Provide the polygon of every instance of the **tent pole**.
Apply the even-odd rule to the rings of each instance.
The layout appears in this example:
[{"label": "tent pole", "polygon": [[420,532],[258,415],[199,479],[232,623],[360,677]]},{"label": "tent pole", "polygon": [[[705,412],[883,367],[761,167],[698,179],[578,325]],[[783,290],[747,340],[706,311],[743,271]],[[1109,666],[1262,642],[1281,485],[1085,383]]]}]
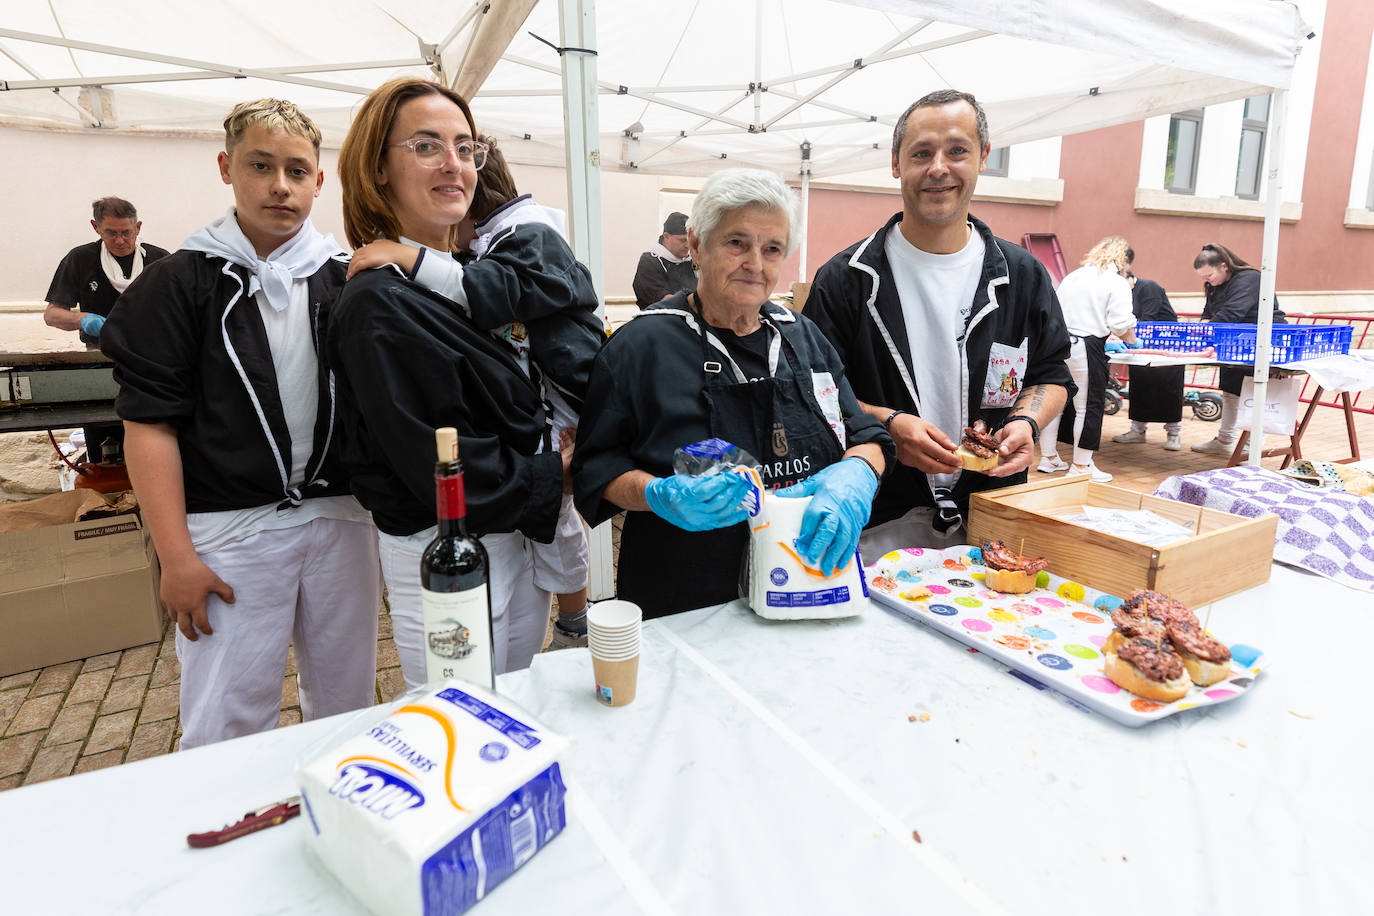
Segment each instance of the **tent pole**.
[{"label": "tent pole", "polygon": [[[567,49],[560,55],[564,105],[564,132],[568,185],[569,225],[574,251],[578,259],[589,268],[597,295],[599,316],[605,318],[600,170],[598,90],[597,77],[595,0],[559,0],[560,46]],[[588,597],[593,600],[612,597],[615,593],[611,522],[607,522],[590,531]]]},{"label": "tent pole", "polygon": [[806,282],[808,275],[807,271],[808,251],[807,243],[809,212],[809,188],[811,143],[807,141],[801,144],[801,222],[802,237],[800,241],[799,266],[799,282]]},{"label": "tent pole", "polygon": [[1271,354],[1273,310],[1276,286],[1276,272],[1282,198],[1282,174],[1286,128],[1287,90],[1275,90],[1271,96],[1267,181],[1261,264],[1261,278],[1255,361],[1253,374],[1254,394],[1250,422],[1251,431],[1248,464],[1260,467],[1264,438],[1264,419]]}]

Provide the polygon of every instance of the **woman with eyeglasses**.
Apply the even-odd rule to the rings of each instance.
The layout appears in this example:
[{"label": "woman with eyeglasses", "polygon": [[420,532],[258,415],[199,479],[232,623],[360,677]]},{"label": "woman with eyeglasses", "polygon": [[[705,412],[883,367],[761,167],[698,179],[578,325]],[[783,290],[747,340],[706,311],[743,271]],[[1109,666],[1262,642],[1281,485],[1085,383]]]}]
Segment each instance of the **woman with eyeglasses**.
[{"label": "woman with eyeglasses", "polygon": [[[571,489],[567,470],[571,455],[550,439],[541,373],[530,363],[528,342],[556,315],[596,307],[589,275],[554,229],[540,225],[518,226],[479,260],[463,267],[454,259],[456,228],[467,215],[487,152],[465,100],[441,84],[403,78],[381,86],[365,99],[341,148],[339,165],[347,240],[363,251],[328,322],[326,352],[339,386],[341,449],[356,495],[376,521],[398,655],[409,687],[426,681],[420,597],[420,557],[435,533],[434,430],[446,426],[457,427],[466,490],[468,531],[481,538],[488,554],[496,673],[524,668],[542,645],[549,624],[550,594],[535,585],[528,539],[547,543],[554,535],[564,494]],[[574,364],[563,379],[576,387],[579,372]],[[589,371],[594,345],[581,357]]]},{"label": "woman with eyeglasses", "polygon": [[[1240,258],[1228,248],[1216,243],[1203,244],[1193,263],[1195,273],[1203,280],[1205,297],[1202,320],[1211,322],[1256,324],[1258,320],[1260,291],[1260,271]],[[1191,446],[1192,451],[1208,454],[1230,456],[1233,452],[1241,431],[1240,394],[1244,379],[1253,373],[1246,367],[1224,366],[1219,369],[1219,386],[1223,393],[1223,406],[1220,427],[1214,440]],[[1287,323],[1275,295],[1272,305],[1272,323],[1277,324]],[[1248,444],[1240,457],[1248,457]]]}]

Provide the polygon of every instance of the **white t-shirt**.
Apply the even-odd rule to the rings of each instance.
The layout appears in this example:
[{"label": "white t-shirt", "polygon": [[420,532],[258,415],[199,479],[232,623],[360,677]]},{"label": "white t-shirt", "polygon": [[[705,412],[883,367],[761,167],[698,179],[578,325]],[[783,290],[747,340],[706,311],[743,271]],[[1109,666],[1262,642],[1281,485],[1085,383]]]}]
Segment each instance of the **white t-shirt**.
[{"label": "white t-shirt", "polygon": [[[290,463],[289,477],[292,487],[306,482],[312,452],[318,401],[318,362],[311,334],[308,279],[297,279],[292,282],[289,307],[279,312],[272,308],[261,289],[254,296],[265,328],[291,442],[291,453],[282,458]],[[351,495],[307,499],[300,506],[277,510],[278,501],[254,508],[187,514],[188,529],[197,552],[204,554],[261,532],[298,526],[319,517],[368,523],[371,517]],[[244,437],[265,436],[265,430],[243,430]]]},{"label": "white t-shirt", "polygon": [[[919,397],[920,417],[935,425],[957,444],[965,422],[964,383],[960,344],[983,267],[985,245],[980,234],[970,225],[969,242],[954,254],[930,254],[910,244],[896,227],[886,235],[885,251],[901,303],[912,360],[912,375]],[[957,474],[929,475],[934,487],[951,487]]]},{"label": "white t-shirt", "polygon": [[1114,270],[1103,270],[1094,265],[1084,265],[1068,274],[1056,290],[1066,325],[1070,333],[1081,336],[1106,337],[1112,334],[1123,336],[1130,332],[1136,324],[1132,306],[1132,292],[1128,281]]}]

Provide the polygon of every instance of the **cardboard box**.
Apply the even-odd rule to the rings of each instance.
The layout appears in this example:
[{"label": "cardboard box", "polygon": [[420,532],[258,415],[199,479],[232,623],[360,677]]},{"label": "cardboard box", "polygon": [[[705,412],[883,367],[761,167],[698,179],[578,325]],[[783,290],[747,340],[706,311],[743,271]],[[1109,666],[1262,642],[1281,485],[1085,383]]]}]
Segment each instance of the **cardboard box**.
[{"label": "cardboard box", "polygon": [[107,515],[63,524],[24,527],[84,500],[89,503],[101,495],[85,492],[60,493],[14,507],[0,524],[11,529],[16,527],[13,519],[22,515],[27,520],[16,529],[0,534],[0,676],[158,641],[162,638],[163,612],[158,598],[158,568],[153,546],[140,517],[135,514]]},{"label": "cardboard box", "polygon": [[[1270,513],[1251,519],[1093,482],[1087,475],[1074,475],[973,494],[968,532],[970,544],[996,539],[1019,551],[1024,537],[1024,554],[1048,558],[1050,572],[1122,598],[1138,586],[1163,592],[1195,608],[1269,580],[1278,517]],[[1162,547],[1144,545],[1057,518],[1083,505],[1121,509],[1148,509],[1165,518],[1192,526],[1197,535]]]}]

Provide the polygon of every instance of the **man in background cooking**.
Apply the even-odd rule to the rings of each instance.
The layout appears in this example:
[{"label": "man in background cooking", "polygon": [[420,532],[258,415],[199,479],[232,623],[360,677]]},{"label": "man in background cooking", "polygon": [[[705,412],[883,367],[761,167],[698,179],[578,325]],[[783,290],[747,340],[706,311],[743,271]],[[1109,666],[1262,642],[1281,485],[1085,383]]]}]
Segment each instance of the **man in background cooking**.
[{"label": "man in background cooking", "polygon": [[[971,93],[943,89],[920,98],[897,120],[892,147],[892,175],[900,181],[904,208],[873,234],[833,257],[818,272],[804,309],[838,350],[855,394],[867,412],[881,421],[897,445],[897,461],[878,495],[862,547],[865,556],[876,556],[897,546],[939,546],[962,542],[971,492],[1023,482],[1040,426],[1061,411],[1073,384],[1065,366],[1070,342],[1048,272],[1027,250],[994,236],[986,224],[969,214],[969,203],[991,147],[985,113]],[[985,474],[963,471],[956,450],[963,428],[982,418],[999,442],[1000,463]]]},{"label": "man in background cooking", "polygon": [[689,253],[686,214],[673,211],[665,221],[662,233],[654,246],[641,254],[633,281],[633,285],[638,307],[644,308],[681,291],[693,292],[697,287],[697,278]]},{"label": "man in background cooking", "polygon": [[[99,240],[74,247],[60,262],[47,293],[44,320],[50,327],[78,332],[80,341],[90,350],[97,349],[100,330],[114,305],[124,291],[141,273],[145,267],[168,254],[165,249],[138,241],[141,226],[135,206],[122,198],[110,196],[93,201],[91,225]],[[87,427],[85,431],[88,459],[94,463],[102,460],[102,443],[108,438],[123,442],[122,428],[118,423]]]}]

